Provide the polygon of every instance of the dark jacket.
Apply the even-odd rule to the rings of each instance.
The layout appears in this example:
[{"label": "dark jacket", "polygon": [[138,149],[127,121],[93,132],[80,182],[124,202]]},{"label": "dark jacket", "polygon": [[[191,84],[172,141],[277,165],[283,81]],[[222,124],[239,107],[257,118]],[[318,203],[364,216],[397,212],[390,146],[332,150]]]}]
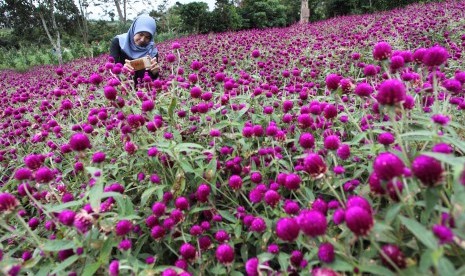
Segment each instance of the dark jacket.
[{"label": "dark jacket", "polygon": [[[135,59],[131,57],[130,57],[123,51],[121,49],[118,38],[116,37],[112,39],[110,47],[110,55],[114,58],[115,62],[116,63],[120,63],[124,65],[126,59],[131,60]],[[141,70],[135,71],[134,78],[135,85],[137,85],[138,81],[138,79],[142,79],[143,78],[146,71],[147,71],[152,80],[156,79],[159,75],[158,72],[154,75],[150,70],[146,70],[145,69]],[[156,57],[158,63],[158,52],[155,57]]]}]

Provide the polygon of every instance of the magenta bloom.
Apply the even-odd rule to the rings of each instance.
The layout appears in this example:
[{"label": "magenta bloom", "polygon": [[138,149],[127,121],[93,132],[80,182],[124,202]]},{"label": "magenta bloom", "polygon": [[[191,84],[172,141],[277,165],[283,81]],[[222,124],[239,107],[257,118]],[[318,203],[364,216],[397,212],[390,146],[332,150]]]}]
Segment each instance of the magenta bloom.
[{"label": "magenta bloom", "polygon": [[127,220],[122,220],[118,222],[115,227],[115,231],[116,235],[121,236],[123,236],[127,234],[133,229],[133,225],[131,221]]},{"label": "magenta bloom", "polygon": [[432,230],[434,234],[438,239],[439,237],[440,244],[444,244],[453,242],[454,234],[451,229],[446,226],[445,226],[437,224],[433,226]]},{"label": "magenta bloom", "polygon": [[54,174],[52,170],[47,167],[41,167],[36,171],[35,178],[36,182],[41,183],[47,183],[53,180],[54,178]]},{"label": "magenta bloom", "polygon": [[385,152],[379,154],[374,161],[373,166],[374,171],[377,175],[377,176],[383,180],[389,180],[395,177],[402,175],[405,166],[403,162],[400,158],[393,154],[389,152]]},{"label": "magenta bloom", "polygon": [[58,216],[58,220],[61,221],[59,222],[67,226],[69,226],[73,225],[76,214],[74,211],[70,210],[62,210]]},{"label": "magenta bloom", "polygon": [[23,180],[27,180],[31,178],[32,174],[31,170],[30,170],[27,168],[19,168],[15,173],[14,177],[15,179],[20,181]]},{"label": "magenta bloom", "polygon": [[374,225],[374,221],[371,213],[367,211],[367,210],[363,208],[358,206],[353,206],[355,207],[348,208],[345,213],[345,219],[347,227],[355,234],[359,236],[363,236],[367,235],[373,226]]},{"label": "magenta bloom", "polygon": [[245,265],[245,269],[248,276],[257,276],[259,275],[258,270],[259,262],[258,258],[252,258],[248,260],[247,261]]},{"label": "magenta bloom", "polygon": [[112,276],[118,276],[119,274],[119,262],[118,260],[114,260],[110,263],[109,268],[109,275]]},{"label": "magenta bloom", "polygon": [[299,175],[291,173],[286,176],[285,184],[284,185],[287,189],[292,190],[296,190],[300,187],[301,179]]},{"label": "magenta bloom", "polygon": [[374,59],[377,60],[382,60],[386,59],[390,57],[392,52],[392,47],[386,42],[379,42],[374,46],[373,55]]},{"label": "magenta bloom", "polygon": [[297,218],[297,222],[301,229],[305,234],[309,236],[314,237],[325,234],[327,226],[327,221],[325,216],[321,212],[313,210],[303,210]]},{"label": "magenta bloom", "polygon": [[312,134],[310,133],[302,133],[299,139],[299,145],[305,149],[313,148],[314,146],[315,140]]},{"label": "magenta bloom", "polygon": [[324,140],[324,147],[329,150],[336,150],[338,149],[340,144],[340,140],[338,136],[336,135],[328,135]]},{"label": "magenta bloom", "polygon": [[318,177],[323,174],[327,172],[327,167],[324,161],[319,154],[310,153],[304,160],[304,168],[307,173],[314,177]]},{"label": "magenta bloom", "polygon": [[196,258],[196,248],[192,245],[189,243],[184,243],[180,248],[180,254],[184,259],[188,260],[192,260]]},{"label": "magenta bloom", "polygon": [[228,264],[233,262],[234,260],[234,250],[229,244],[225,243],[220,245],[219,245],[217,249],[215,254],[216,258],[220,263],[224,264]]},{"label": "magenta bloom", "polygon": [[403,83],[396,79],[391,79],[383,82],[380,86],[378,90],[378,94],[376,96],[377,101],[382,105],[395,105],[399,104],[404,101],[405,101],[406,97],[406,89]]},{"label": "magenta bloom", "polygon": [[421,155],[416,157],[412,164],[412,172],[424,185],[429,186],[433,186],[439,183],[442,179],[443,169],[440,162],[434,158],[425,155]]},{"label": "magenta bloom", "polygon": [[326,85],[329,90],[335,90],[339,87],[339,83],[342,78],[342,77],[336,74],[329,74],[326,78]]},{"label": "magenta bloom", "polygon": [[100,163],[104,161],[105,161],[106,155],[104,152],[97,152],[93,154],[92,158],[92,162],[95,163]]},{"label": "magenta bloom", "polygon": [[388,259],[393,263],[400,269],[402,269],[406,267],[406,261],[404,256],[402,252],[399,248],[398,246],[390,244],[382,246],[382,250],[385,256],[384,257],[381,253],[380,255],[382,263],[390,269],[393,270],[395,269],[388,260]]},{"label": "magenta bloom", "polygon": [[82,151],[86,149],[90,149],[91,147],[91,145],[89,139],[86,134],[80,133],[76,133],[72,135],[69,142],[70,147],[75,151]]},{"label": "magenta bloom", "polygon": [[237,190],[241,188],[243,183],[242,184],[242,179],[241,177],[237,175],[234,175],[230,177],[229,181],[229,185],[232,189]]},{"label": "magenta bloom", "polygon": [[355,94],[361,97],[368,97],[373,93],[373,89],[371,85],[367,83],[361,83],[357,85],[355,89]]},{"label": "magenta bloom", "polygon": [[441,65],[447,61],[449,55],[446,49],[440,46],[436,46],[426,50],[423,57],[423,63],[427,66],[437,66]]},{"label": "magenta bloom", "polygon": [[437,124],[444,126],[448,125],[449,121],[450,121],[450,117],[446,115],[438,114],[436,114],[432,116],[432,121]]},{"label": "magenta bloom", "polygon": [[292,242],[296,240],[299,234],[300,230],[299,226],[297,222],[294,218],[282,218],[277,221],[276,228],[276,233],[278,237],[284,241]]},{"label": "magenta bloom", "polygon": [[29,154],[31,155],[27,155],[24,159],[24,162],[29,169],[34,170],[38,169],[42,165],[45,158],[42,155],[38,154]]},{"label": "magenta bloom", "polygon": [[12,195],[8,193],[0,193],[0,214],[8,214],[14,211],[19,204],[19,201]]},{"label": "magenta bloom", "polygon": [[386,146],[394,143],[395,142],[395,138],[393,134],[389,132],[385,132],[378,135],[377,139],[379,143]]},{"label": "magenta bloom", "polygon": [[323,243],[319,246],[318,255],[319,260],[325,263],[330,263],[334,261],[335,257],[334,246],[330,243]]}]

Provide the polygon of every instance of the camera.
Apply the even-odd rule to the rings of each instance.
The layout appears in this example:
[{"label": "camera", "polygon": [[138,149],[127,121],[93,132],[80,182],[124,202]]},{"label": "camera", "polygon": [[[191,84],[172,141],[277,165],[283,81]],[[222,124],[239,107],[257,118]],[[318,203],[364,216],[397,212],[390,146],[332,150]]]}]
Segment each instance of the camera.
[{"label": "camera", "polygon": [[135,71],[142,70],[142,69],[146,69],[150,68],[151,64],[150,58],[147,56],[140,58],[130,61],[131,66],[133,67]]}]

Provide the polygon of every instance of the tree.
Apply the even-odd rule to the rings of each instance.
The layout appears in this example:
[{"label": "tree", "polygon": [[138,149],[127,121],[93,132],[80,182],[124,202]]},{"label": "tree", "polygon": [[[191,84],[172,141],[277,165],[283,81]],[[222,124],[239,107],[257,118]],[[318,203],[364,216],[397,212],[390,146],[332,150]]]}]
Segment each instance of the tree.
[{"label": "tree", "polygon": [[278,0],[264,0],[258,1],[248,0],[242,2],[241,14],[244,20],[244,24],[249,28],[258,28],[277,27],[281,27],[287,25],[287,7]]},{"label": "tree", "polygon": [[215,4],[215,8],[212,13],[212,30],[216,32],[222,32],[226,31],[237,30],[242,27],[242,19],[232,1],[226,0],[217,0]]},{"label": "tree", "polygon": [[210,17],[210,13],[208,10],[208,4],[201,2],[192,2],[187,4],[183,4],[177,3],[179,13],[182,23],[182,30],[191,33],[203,33],[209,31],[208,24]]}]

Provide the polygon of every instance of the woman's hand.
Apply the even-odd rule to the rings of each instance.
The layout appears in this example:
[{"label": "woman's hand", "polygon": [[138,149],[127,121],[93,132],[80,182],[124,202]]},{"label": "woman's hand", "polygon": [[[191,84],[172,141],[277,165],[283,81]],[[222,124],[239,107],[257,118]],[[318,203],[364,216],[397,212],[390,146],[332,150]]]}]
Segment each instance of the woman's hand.
[{"label": "woman's hand", "polygon": [[124,67],[125,67],[131,72],[135,71],[134,70],[134,69],[131,65],[131,61],[127,59],[125,59],[125,62]]},{"label": "woman's hand", "polygon": [[159,72],[160,68],[157,62],[157,58],[155,57],[151,59],[151,64],[150,71],[154,74],[158,72]]}]

